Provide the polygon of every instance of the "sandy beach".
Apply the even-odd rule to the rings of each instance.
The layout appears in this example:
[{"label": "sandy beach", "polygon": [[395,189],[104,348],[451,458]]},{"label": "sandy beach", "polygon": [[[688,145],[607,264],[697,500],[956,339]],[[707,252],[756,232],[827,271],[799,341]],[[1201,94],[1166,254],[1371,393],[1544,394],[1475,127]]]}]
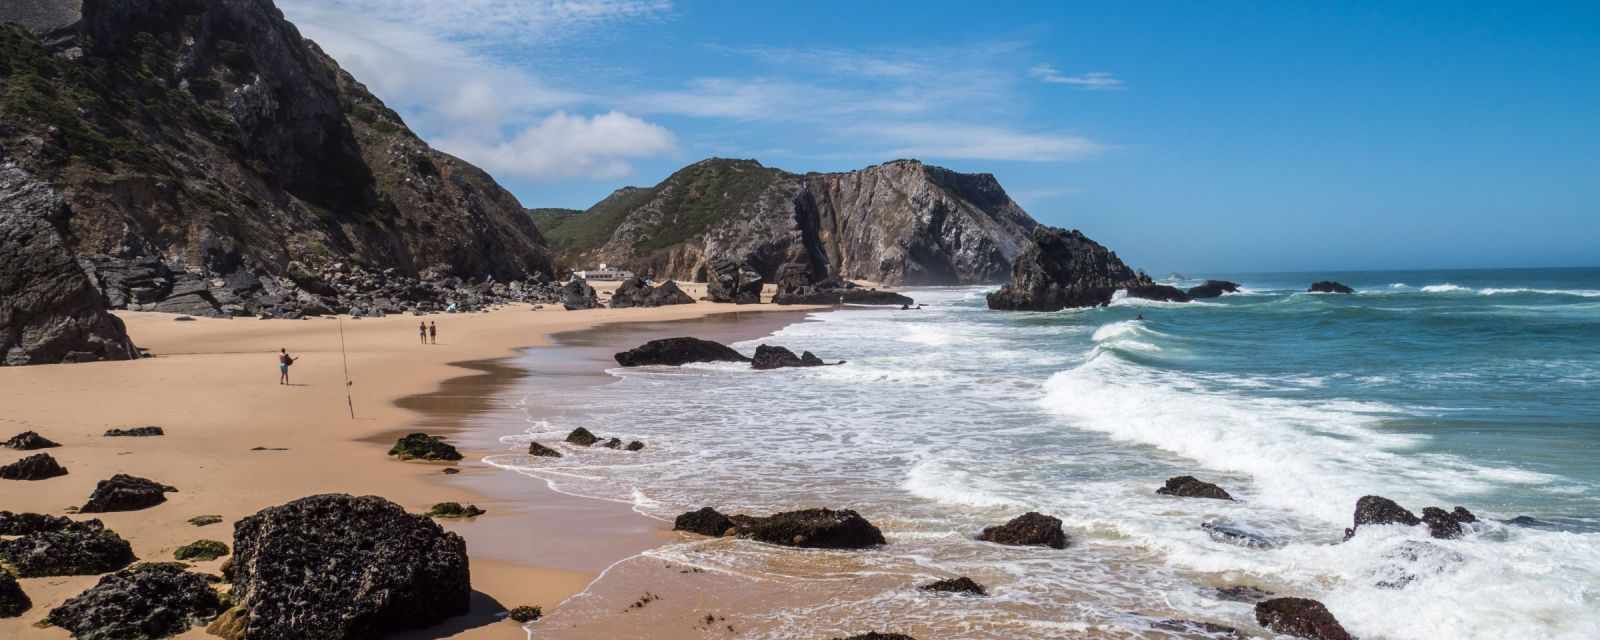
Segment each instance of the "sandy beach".
[{"label": "sandy beach", "polygon": [[[491,393],[501,381],[525,374],[498,362],[520,349],[550,345],[550,335],[619,323],[682,321],[712,316],[749,318],[770,311],[804,311],[804,307],[742,306],[702,303],[658,308],[574,311],[518,305],[478,314],[437,314],[424,318],[439,325],[438,345],[419,345],[416,316],[275,321],[211,319],[178,321],[170,314],[119,313],[136,343],[156,357],[135,361],[0,369],[0,437],[33,430],[63,445],[49,451],[70,473],[44,482],[0,482],[0,509],[65,515],[85,500],[97,481],[124,472],[178,487],[165,504],[141,511],[95,515],[130,542],[141,561],[171,560],[174,549],[200,538],[232,542],[231,522],[264,508],[318,493],[377,494],[418,513],[443,500],[479,504],[490,513],[473,521],[444,523],[467,539],[474,593],[472,614],[406,637],[526,637],[521,626],[499,619],[505,609],[526,604],[551,608],[586,585],[608,564],[662,540],[661,528],[617,505],[562,496],[533,483],[495,480],[510,474],[477,462],[487,446],[464,435],[473,420],[492,419],[497,407]],[[20,618],[0,620],[2,637],[67,638],[65,631],[34,626],[54,607],[97,582],[98,576],[21,579],[35,606]],[[396,461],[384,455],[396,436],[414,430],[462,437],[463,461],[452,465]],[[165,437],[111,439],[102,435],[108,428],[161,425]],[[277,382],[276,352],[282,347],[299,357],[287,387]],[[223,523],[196,528],[186,521],[199,515],[221,515]],[[30,452],[0,450],[0,463],[8,463]],[[222,560],[195,564],[197,570],[216,573]],[[346,365],[352,382],[350,405],[343,391]],[[690,295],[703,296],[703,286],[688,285]],[[447,465],[462,469],[458,475],[442,474]],[[197,627],[183,637],[208,637]]]}]

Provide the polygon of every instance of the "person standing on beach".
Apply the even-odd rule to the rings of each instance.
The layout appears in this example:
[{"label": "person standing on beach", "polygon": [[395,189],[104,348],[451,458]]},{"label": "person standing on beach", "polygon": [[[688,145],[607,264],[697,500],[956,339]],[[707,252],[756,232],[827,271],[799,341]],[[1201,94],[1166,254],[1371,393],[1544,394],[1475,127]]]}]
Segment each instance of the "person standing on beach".
[{"label": "person standing on beach", "polygon": [[419,332],[421,343],[426,345],[428,342],[428,332],[426,324],[424,321],[419,321]]},{"label": "person standing on beach", "polygon": [[280,385],[289,385],[289,367],[299,359],[288,354],[286,348],[282,348],[279,356],[280,378]]},{"label": "person standing on beach", "polygon": [[435,323],[430,322],[428,330],[429,343],[436,344],[437,328]]}]

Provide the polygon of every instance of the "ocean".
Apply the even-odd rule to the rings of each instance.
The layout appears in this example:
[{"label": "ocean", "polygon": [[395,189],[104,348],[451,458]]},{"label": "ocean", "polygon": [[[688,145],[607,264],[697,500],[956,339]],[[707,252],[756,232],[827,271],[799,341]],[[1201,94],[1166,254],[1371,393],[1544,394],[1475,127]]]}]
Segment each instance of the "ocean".
[{"label": "ocean", "polygon": [[[909,289],[924,310],[851,308],[817,313],[739,349],[766,342],[849,362],[842,366],[760,372],[729,364],[608,371],[612,382],[554,394],[525,390],[530,422],[506,430],[507,449],[523,449],[531,438],[552,444],[575,427],[650,443],[642,454],[567,449],[559,461],[508,454],[488,460],[567,493],[624,502],[644,515],[665,520],[702,506],[755,514],[818,506],[854,509],[884,529],[890,544],[869,552],[799,551],[734,540],[678,539],[613,568],[619,575],[680,572],[716,576],[681,588],[768,595],[710,599],[742,638],[822,638],[872,629],[916,631],[935,638],[1208,637],[1163,626],[1168,619],[1207,621],[1261,636],[1249,603],[1224,598],[1219,587],[1246,586],[1323,601],[1353,634],[1368,639],[1587,639],[1600,635],[1600,269],[1248,274],[1207,274],[1241,283],[1242,292],[1188,304],[1117,298],[1109,307],[1046,313],[988,311],[982,287]],[[1461,540],[1433,540],[1423,527],[1367,527],[1344,543],[1358,497],[1383,495],[1418,513],[1426,506],[1466,507],[1481,518]],[[1008,548],[973,541],[978,530],[1030,510],[1060,517],[1073,543],[1065,550]],[[563,637],[639,594],[605,589],[610,574],[535,629],[535,637]],[[1188,474],[1222,485],[1237,501],[1172,498],[1154,494],[1167,478]],[[990,586],[988,599],[918,593],[913,584],[964,574]],[[1248,547],[1211,537],[1206,522],[1250,533],[1260,544]],[[1359,290],[1353,295],[1304,293],[1311,281],[1335,279]],[[1173,276],[1167,283],[1188,287],[1201,281]]]}]

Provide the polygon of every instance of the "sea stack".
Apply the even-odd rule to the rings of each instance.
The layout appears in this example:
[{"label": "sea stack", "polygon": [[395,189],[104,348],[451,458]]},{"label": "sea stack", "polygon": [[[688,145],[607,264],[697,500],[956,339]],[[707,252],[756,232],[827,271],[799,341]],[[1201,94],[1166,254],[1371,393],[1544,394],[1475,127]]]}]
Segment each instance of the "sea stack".
[{"label": "sea stack", "polygon": [[1135,271],[1119,259],[1116,254],[1077,231],[1041,226],[1033,230],[1029,244],[1013,264],[1011,280],[999,290],[987,295],[989,309],[1004,310],[1056,311],[1066,308],[1107,305],[1117,290],[1152,285],[1150,277]]}]

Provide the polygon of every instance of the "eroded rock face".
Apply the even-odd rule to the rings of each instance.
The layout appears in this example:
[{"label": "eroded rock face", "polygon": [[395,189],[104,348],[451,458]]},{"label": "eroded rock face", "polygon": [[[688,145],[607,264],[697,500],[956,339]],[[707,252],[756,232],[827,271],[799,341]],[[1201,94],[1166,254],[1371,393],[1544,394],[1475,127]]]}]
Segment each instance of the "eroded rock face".
[{"label": "eroded rock face", "polygon": [[0,570],[0,618],[10,618],[19,616],[32,608],[32,602],[21,587],[15,577],[6,571]]},{"label": "eroded rock face", "polygon": [[760,273],[744,263],[732,260],[722,259],[711,262],[707,283],[707,296],[712,302],[742,304],[755,304],[761,302],[761,295],[764,282]]},{"label": "eroded rock face", "polygon": [[[131,359],[139,356],[121,320],[107,312],[107,302],[74,259],[61,230],[72,213],[54,188],[8,161],[0,160],[0,366]],[[0,120],[10,121],[10,116],[0,111]],[[0,148],[5,148],[4,137],[0,134]]]},{"label": "eroded rock face", "polygon": [[156,506],[166,501],[165,493],[178,491],[175,487],[155,482],[147,479],[124,474],[118,474],[109,479],[100,481],[84,506],[80,508],[79,513],[119,512],[139,510]]},{"label": "eroded rock face", "polygon": [[1343,284],[1333,281],[1319,281],[1312,284],[1308,289],[1309,292],[1320,293],[1328,293],[1351,294],[1355,293],[1354,289]]},{"label": "eroded rock face", "polygon": [[751,364],[753,369],[767,370],[790,367],[806,367],[823,366],[829,364],[807,351],[798,356],[788,349],[780,346],[771,346],[763,344],[758,346],[752,359]]},{"label": "eroded rock face", "polygon": [[1060,519],[1035,512],[1029,512],[1002,525],[987,527],[978,536],[978,540],[1013,546],[1043,546],[1058,549],[1065,549],[1070,542],[1062,527],[1062,523]]},{"label": "eroded rock face", "polygon": [[1303,598],[1275,598],[1258,603],[1255,607],[1255,616],[1258,623],[1271,631],[1309,640],[1353,640],[1352,636],[1345,630],[1324,605],[1317,601]]},{"label": "eroded rock face", "polygon": [[987,591],[984,586],[965,576],[941,580],[919,586],[918,589],[922,591],[952,593],[980,596],[987,596]]},{"label": "eroded rock face", "polygon": [[1212,280],[1208,280],[1201,285],[1188,289],[1187,293],[1191,298],[1196,299],[1216,298],[1221,296],[1225,293],[1236,293],[1239,289],[1239,285],[1230,281]]},{"label": "eroded rock face", "polygon": [[69,631],[79,640],[154,640],[180,634],[220,613],[223,605],[204,575],[187,571],[179,563],[146,563],[102,577],[96,585],[49,612],[46,622]]},{"label": "eroded rock face", "polygon": [[434,625],[450,617],[466,613],[471,592],[465,541],[423,516],[408,514],[398,505],[378,497],[329,494],[304,498],[264,510],[236,522],[231,575],[236,608],[211,628],[235,640],[306,638],[350,639],[369,638]]},{"label": "eroded rock face", "polygon": [[34,450],[59,447],[58,443],[49,440],[32,431],[28,431],[17,435],[4,442],[0,446],[18,450]]},{"label": "eroded rock face", "polygon": [[612,295],[609,304],[609,308],[655,307],[682,304],[694,304],[694,299],[684,292],[675,282],[670,280],[658,286],[652,287],[644,282],[641,278],[635,277],[623,282]]},{"label": "eroded rock face", "polygon": [[1042,226],[1034,229],[1030,236],[1030,243],[1014,261],[1010,281],[999,290],[988,294],[987,301],[990,309],[1006,310],[1054,311],[1071,307],[1099,306],[1109,303],[1117,290],[1134,288],[1151,284],[1148,276],[1136,272],[1125,264],[1112,252],[1075,230],[1070,231]]},{"label": "eroded rock face", "polygon": [[1157,494],[1181,497],[1189,497],[1232,500],[1231,495],[1217,485],[1199,480],[1191,476],[1180,476],[1168,479],[1163,487],[1156,490]]},{"label": "eroded rock face", "polygon": [[99,519],[80,522],[74,522],[58,528],[36,531],[12,540],[0,540],[0,557],[22,577],[92,575],[121,569],[135,560],[131,547],[127,541],[103,526]]},{"label": "eroded rock face", "polygon": [[747,362],[751,360],[731,348],[716,342],[689,337],[680,337],[654,340],[628,351],[615,354],[614,358],[620,365],[628,367],[658,365],[679,366],[693,362]]},{"label": "eroded rock face", "polygon": [[51,456],[45,453],[30,455],[10,464],[0,466],[0,478],[14,480],[20,480],[37,481],[65,475],[69,472],[64,468]]}]

